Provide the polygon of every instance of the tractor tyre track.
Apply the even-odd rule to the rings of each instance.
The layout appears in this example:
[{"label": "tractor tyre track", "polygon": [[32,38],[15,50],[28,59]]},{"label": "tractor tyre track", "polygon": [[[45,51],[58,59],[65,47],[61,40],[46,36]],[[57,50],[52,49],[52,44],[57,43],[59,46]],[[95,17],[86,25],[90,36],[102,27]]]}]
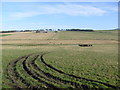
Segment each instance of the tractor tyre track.
[{"label": "tractor tyre track", "polygon": [[[79,80],[79,79],[84,81],[91,82],[96,82],[96,83],[104,85],[108,87],[108,88],[119,89],[120,89],[120,87],[115,86],[99,81],[94,80],[81,77],[76,76],[74,75],[68,74],[58,69],[51,65],[46,63],[43,57],[43,55],[46,55],[44,54],[28,54],[30,55],[23,56],[18,58],[14,60],[8,64],[6,69],[8,78],[11,82],[12,84],[13,82],[13,85],[11,84],[13,88],[19,88],[19,89],[27,87],[25,88],[34,89],[34,88],[43,89],[48,88],[56,90],[62,89],[60,88],[59,87],[54,85],[54,83],[60,85],[62,85],[66,87],[67,85],[67,88],[71,88],[73,87],[81,89],[90,89],[90,86],[86,85],[83,85],[77,82],[73,81],[65,80],[59,77],[53,75],[49,73],[48,73],[41,69],[43,67],[38,67],[36,63],[34,62],[38,59],[40,59],[40,62],[44,64],[47,67],[61,74],[66,75],[70,77],[77,79],[75,80]],[[29,82],[27,82],[25,78],[23,78],[17,69],[20,69],[18,68],[17,68],[17,64],[20,60],[20,63],[19,64],[23,65],[21,66],[22,68],[26,73],[28,75],[32,78],[34,79],[32,80],[38,83],[37,85],[39,86],[34,85]],[[31,57],[29,60],[29,56],[30,57],[32,56],[32,60]],[[19,83],[20,81],[21,83],[21,84]],[[49,83],[50,82],[52,83]]]},{"label": "tractor tyre track", "polygon": [[43,60],[43,55],[45,54],[41,55],[40,60],[41,61],[47,66],[55,71],[59,72],[60,73],[74,78],[79,79],[85,80],[91,82],[96,82],[104,85],[110,88],[116,89],[120,89],[120,87],[115,86],[102,82],[94,80],[81,77],[76,76],[74,75],[68,74],[60,70],[59,70],[51,65],[46,63],[44,59]]},{"label": "tractor tyre track", "polygon": [[[34,72],[36,76],[44,79],[51,82],[63,85],[65,86],[66,83],[63,83],[59,81],[55,78],[52,78],[52,80],[49,79],[52,77],[49,77],[54,75],[50,75],[50,74],[45,72],[39,68],[37,66],[34,62],[35,62],[35,61],[38,57],[38,55],[36,59],[36,56],[33,61],[32,59],[29,63],[28,61],[28,65],[30,68],[30,64],[35,70],[33,70],[33,74]],[[39,54],[39,56],[40,56],[40,55]],[[39,72],[39,73],[38,74],[38,72]],[[41,76],[41,74],[42,74],[42,75]]]},{"label": "tractor tyre track", "polygon": [[[16,69],[16,65],[19,60],[23,59],[27,59],[28,57],[29,56],[24,56],[20,58],[17,58],[19,59],[12,61],[14,62],[9,63],[7,67],[7,75],[8,75],[10,80],[11,80],[12,83],[14,83],[16,84],[12,86],[15,88],[23,88],[23,87],[19,85],[19,83],[15,80],[18,79],[18,77],[21,81],[23,83],[28,87],[31,85],[25,81],[19,74]],[[13,76],[11,76],[11,73],[14,74],[14,79]],[[12,70],[10,69],[13,68]],[[17,79],[15,79],[15,78],[16,78]]]},{"label": "tractor tyre track", "polygon": [[[26,82],[26,80],[25,79],[23,79],[23,77],[22,78],[18,71],[17,73],[16,65],[17,65],[18,61],[20,61],[21,60],[22,61],[26,60],[29,56],[31,56],[31,55],[23,56],[23,57],[19,58],[16,60],[8,64],[8,67],[7,67],[7,74],[8,74],[9,78],[12,81],[12,83],[15,83],[15,85],[13,86],[14,88],[25,88],[25,87],[22,87],[16,80],[19,79],[26,86],[26,88],[34,89],[34,88],[38,88],[36,86],[31,85],[30,83]],[[12,78],[11,74],[10,73],[12,72],[12,73],[14,73],[14,76],[16,79]],[[13,68],[13,70],[11,71],[10,68]],[[24,59],[22,60],[22,59]]]},{"label": "tractor tyre track", "polygon": [[26,64],[26,60],[25,60],[22,62],[24,70],[33,78],[37,80],[37,81],[42,83],[46,85],[47,87],[45,88],[59,89],[53,85],[46,82],[42,80],[38,77],[32,72],[31,71],[27,66]]},{"label": "tractor tyre track", "polygon": [[[30,63],[33,61],[37,59],[40,55],[37,55],[33,57],[34,59],[29,61],[27,60],[26,64],[28,68],[31,72],[32,73],[37,77],[41,79],[43,79],[50,82],[57,83],[58,83],[58,82],[51,80],[47,77],[47,78],[44,76],[40,74],[42,73],[37,73],[40,71],[36,70],[38,71],[34,71],[37,69],[34,69],[33,65]],[[32,68],[30,67],[32,66]],[[60,83],[59,82],[59,84],[60,84]]]},{"label": "tractor tyre track", "polygon": [[76,88],[83,88],[83,87],[87,89],[87,88],[91,88],[86,85],[82,85],[78,83],[66,80],[62,79],[59,77],[53,76],[52,74],[48,73],[47,73],[39,68],[35,63],[35,59],[36,60],[35,58],[31,63],[35,69],[42,73],[49,78],[51,78],[55,80],[64,84],[69,84],[75,87]]}]

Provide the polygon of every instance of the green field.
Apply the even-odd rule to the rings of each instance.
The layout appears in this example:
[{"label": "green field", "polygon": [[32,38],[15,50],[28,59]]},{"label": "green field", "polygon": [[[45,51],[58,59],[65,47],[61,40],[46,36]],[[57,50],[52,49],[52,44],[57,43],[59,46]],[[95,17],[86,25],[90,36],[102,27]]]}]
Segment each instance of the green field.
[{"label": "green field", "polygon": [[12,35],[10,34],[0,34],[0,37]]},{"label": "green field", "polygon": [[[118,71],[118,32],[117,30],[113,31],[107,31],[103,30],[103,31],[98,30],[100,31],[91,32],[63,31],[55,33],[56,32],[41,33],[40,34],[31,32],[32,33],[12,33],[14,34],[8,36],[4,36],[2,39],[2,67],[3,71],[2,76],[2,88],[42,88],[40,89],[48,88],[55,89],[62,88],[69,89],[67,90],[74,88],[86,89],[95,88],[109,88],[114,89],[118,88],[119,84],[118,82],[119,78]],[[81,47],[77,45],[79,44],[91,44],[95,45],[91,47]]]}]

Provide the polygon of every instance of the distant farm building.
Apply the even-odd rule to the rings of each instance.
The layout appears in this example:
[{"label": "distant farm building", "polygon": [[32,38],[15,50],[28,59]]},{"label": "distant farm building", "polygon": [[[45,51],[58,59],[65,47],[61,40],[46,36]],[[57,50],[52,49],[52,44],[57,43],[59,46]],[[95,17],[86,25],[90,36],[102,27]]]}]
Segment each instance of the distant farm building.
[{"label": "distant farm building", "polygon": [[36,33],[47,33],[47,31],[36,31]]}]

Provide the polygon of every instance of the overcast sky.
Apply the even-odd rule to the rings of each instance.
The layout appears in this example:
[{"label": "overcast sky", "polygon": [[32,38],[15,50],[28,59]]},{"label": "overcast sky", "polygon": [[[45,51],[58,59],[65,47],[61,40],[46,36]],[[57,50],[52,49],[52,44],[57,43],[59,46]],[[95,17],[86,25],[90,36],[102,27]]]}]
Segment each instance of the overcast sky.
[{"label": "overcast sky", "polygon": [[13,30],[32,29],[39,29],[44,28],[42,29],[49,28],[55,29],[60,28],[85,28],[101,30],[108,29],[113,29],[118,27],[118,2],[3,2],[2,5],[2,30]]}]

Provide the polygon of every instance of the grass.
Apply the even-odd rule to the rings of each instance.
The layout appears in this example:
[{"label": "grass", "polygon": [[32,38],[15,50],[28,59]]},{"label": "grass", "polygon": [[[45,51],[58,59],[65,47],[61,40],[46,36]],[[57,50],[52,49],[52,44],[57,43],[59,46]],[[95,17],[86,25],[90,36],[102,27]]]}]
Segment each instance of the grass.
[{"label": "grass", "polygon": [[117,33],[117,31],[102,31],[88,32],[83,32],[69,31],[64,31],[59,33],[57,33],[59,34],[55,36],[54,39],[68,39],[66,40],[70,39],[74,39],[87,40],[118,40]]},{"label": "grass", "polygon": [[[85,48],[75,47],[76,46],[67,48],[62,47],[61,50],[45,55],[45,57],[44,57],[46,61],[47,62],[52,65],[61,70],[62,70],[67,73],[74,74],[74,75],[83,77],[90,78],[95,80],[99,80],[104,82],[116,85],[116,79],[118,79],[117,75],[118,75],[117,71],[118,66],[117,65],[118,61],[117,57],[117,46],[115,45],[108,45],[109,47],[105,46],[104,45],[104,49],[107,51],[101,50],[101,46],[97,45],[97,46],[94,47],[97,48],[99,49],[95,51],[93,46],[93,48],[83,49]],[[114,46],[114,50],[112,49],[110,49],[111,46],[113,48]],[[115,51],[114,52],[114,53],[111,52]],[[116,51],[115,49],[116,47]],[[54,53],[54,57],[53,55]]]},{"label": "grass", "polygon": [[12,35],[13,34],[0,34],[0,38],[1,37]]},{"label": "grass", "polygon": [[[118,75],[118,56],[117,31],[106,31],[84,32],[73,32],[68,31],[64,32],[54,33],[51,32],[46,35],[48,36],[41,35],[43,34],[29,33],[23,33],[23,37],[22,35],[21,37],[22,33],[17,33],[13,35],[3,38],[2,47],[2,65],[3,71],[2,80],[3,84],[2,87],[5,88],[12,88],[17,84],[12,84],[11,79],[7,79],[9,78],[7,69],[10,62],[14,62],[15,59],[29,54],[34,53],[41,55],[43,53],[48,53],[43,56],[43,57],[46,63],[56,68],[57,69],[69,74],[77,76],[106,83],[116,86],[117,80],[119,80]],[[18,72],[20,77],[16,77],[13,73],[14,69],[10,69],[11,73],[15,77],[13,77],[22,87],[27,88],[37,86],[43,87],[45,88],[50,87],[48,84],[61,88],[76,88],[75,84],[71,84],[71,82],[77,83],[79,84],[86,85],[92,88],[108,88],[108,87],[99,83],[95,82],[90,82],[83,80],[77,79],[61,73],[57,72],[51,68],[47,66],[38,59],[35,60],[34,64],[31,63],[34,58],[34,57],[30,56],[26,61],[26,66],[30,71],[33,74],[27,73],[27,72],[24,67],[23,64],[24,59],[19,60],[15,67],[14,67],[17,73]],[[92,47],[79,47],[78,44],[81,43],[91,43],[95,45]],[[25,85],[25,82],[29,83],[30,85],[29,87]],[[23,81],[19,78],[22,77],[25,81],[24,83]],[[44,73],[38,69],[42,69],[45,73]],[[65,83],[67,79],[69,83]],[[40,75],[44,77],[45,78],[41,78]],[[52,77],[52,76],[56,77],[56,79]],[[45,81],[43,82],[39,81],[41,80]],[[12,64],[10,67],[13,68]],[[33,65],[37,65],[37,67],[35,66]],[[48,75],[44,74],[48,73]],[[32,35],[31,37],[29,36]],[[37,73],[39,74],[34,74]]]}]

